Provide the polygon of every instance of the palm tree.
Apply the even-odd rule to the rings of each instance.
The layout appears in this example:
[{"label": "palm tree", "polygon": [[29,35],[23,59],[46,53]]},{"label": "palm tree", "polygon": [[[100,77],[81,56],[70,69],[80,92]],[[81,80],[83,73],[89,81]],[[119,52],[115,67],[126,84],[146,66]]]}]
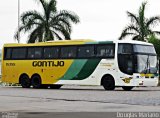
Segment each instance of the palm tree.
[{"label": "palm tree", "polygon": [[[77,15],[73,12],[65,10],[63,10],[57,11],[56,2],[57,4],[56,0],[49,0],[51,1],[45,0],[37,0],[42,6],[43,10],[43,14],[42,14],[37,11],[30,11],[24,12],[21,16],[21,25],[19,29],[17,29],[21,32],[25,32],[23,33],[29,32],[28,41],[28,43],[41,42],[43,42],[51,40],[62,40],[64,39],[69,40],[71,39],[70,35],[72,31],[72,28],[71,23],[75,23],[76,24],[80,22],[78,15]],[[18,40],[18,31],[17,31],[14,37]]]},{"label": "palm tree", "polygon": [[153,31],[151,28],[156,25],[157,25],[159,21],[160,23],[160,17],[158,16],[156,16],[148,18],[145,17],[145,9],[147,2],[144,2],[139,9],[139,13],[138,15],[131,13],[127,11],[127,14],[128,16],[131,20],[131,24],[124,28],[124,30],[123,30],[119,39],[120,40],[126,37],[127,36],[133,36],[132,39],[133,40],[135,40],[146,41],[150,35],[159,35],[160,33],[159,31]]}]

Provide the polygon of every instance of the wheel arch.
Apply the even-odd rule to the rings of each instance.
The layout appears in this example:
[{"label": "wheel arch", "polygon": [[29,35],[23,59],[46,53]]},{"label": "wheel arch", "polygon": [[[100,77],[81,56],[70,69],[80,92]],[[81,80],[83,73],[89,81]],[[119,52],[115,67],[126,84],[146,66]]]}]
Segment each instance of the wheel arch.
[{"label": "wheel arch", "polygon": [[103,82],[103,80],[107,77],[112,77],[114,81],[115,84],[115,78],[110,74],[106,74],[102,76],[100,83],[101,86]]},{"label": "wheel arch", "polygon": [[31,80],[34,76],[39,76],[41,80],[41,76],[37,73],[35,73],[31,76]]}]

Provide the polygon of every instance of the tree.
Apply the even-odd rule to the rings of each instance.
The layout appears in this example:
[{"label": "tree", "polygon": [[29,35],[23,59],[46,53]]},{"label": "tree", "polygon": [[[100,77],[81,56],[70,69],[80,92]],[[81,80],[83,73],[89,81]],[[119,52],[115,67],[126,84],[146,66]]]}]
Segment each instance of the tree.
[{"label": "tree", "polygon": [[160,59],[160,39],[158,39],[155,35],[151,35],[148,40],[148,42],[153,44],[155,48],[158,58]]},{"label": "tree", "polygon": [[150,35],[159,35],[160,33],[159,31],[153,31],[151,28],[156,25],[160,22],[160,17],[158,16],[156,16],[148,18],[145,17],[145,10],[147,2],[144,2],[139,9],[139,11],[138,15],[132,13],[127,11],[127,14],[128,16],[131,20],[131,24],[130,24],[123,30],[119,39],[120,40],[126,37],[127,36],[132,36],[132,40],[135,40],[146,41]]},{"label": "tree", "polygon": [[[43,13],[42,14],[39,12],[35,10],[34,11],[30,11],[24,12],[21,16],[21,25],[19,29],[17,29],[21,32],[25,32],[24,33],[28,32],[29,34],[28,39],[28,43],[41,42],[43,42],[51,40],[62,40],[64,39],[69,40],[71,39],[70,35],[72,31],[72,28],[71,23],[75,23],[76,24],[80,22],[79,17],[78,15],[71,11],[63,10],[57,11],[57,9],[56,4],[57,4],[56,0],[37,0],[37,2],[41,4],[43,9]],[[18,31],[17,31],[14,38],[18,40]]]},{"label": "tree", "polygon": [[[160,39],[158,39],[155,35],[151,35],[148,40],[148,42],[152,43],[154,46],[159,60],[159,64],[158,62],[159,66],[159,75],[160,73]],[[159,84],[158,84],[160,87],[160,75],[159,78]]]}]

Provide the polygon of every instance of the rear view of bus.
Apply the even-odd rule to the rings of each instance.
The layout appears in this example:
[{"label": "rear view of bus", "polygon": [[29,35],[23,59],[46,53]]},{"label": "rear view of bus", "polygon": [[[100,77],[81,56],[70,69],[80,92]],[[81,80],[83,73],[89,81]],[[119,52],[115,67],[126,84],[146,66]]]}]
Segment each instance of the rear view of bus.
[{"label": "rear view of bus", "polygon": [[128,75],[129,76],[122,79],[125,83],[123,87],[122,88],[126,90],[130,90],[135,86],[157,86],[158,82],[158,64],[156,52],[153,45],[149,43],[134,41],[134,43],[119,43],[118,48],[118,65],[120,70],[123,74],[122,74],[120,75],[123,76],[124,73],[125,75]]}]

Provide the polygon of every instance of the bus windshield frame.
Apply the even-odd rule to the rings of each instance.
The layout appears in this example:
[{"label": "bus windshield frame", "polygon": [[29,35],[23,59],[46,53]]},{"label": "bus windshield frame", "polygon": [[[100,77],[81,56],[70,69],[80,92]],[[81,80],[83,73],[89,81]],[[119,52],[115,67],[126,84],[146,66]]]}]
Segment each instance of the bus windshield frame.
[{"label": "bus windshield frame", "polygon": [[119,43],[118,48],[118,64],[120,71],[121,71],[126,74],[133,75],[133,73],[157,73],[158,68],[157,67],[157,57],[156,52],[154,48],[154,46],[150,45],[134,44],[123,43]]}]

